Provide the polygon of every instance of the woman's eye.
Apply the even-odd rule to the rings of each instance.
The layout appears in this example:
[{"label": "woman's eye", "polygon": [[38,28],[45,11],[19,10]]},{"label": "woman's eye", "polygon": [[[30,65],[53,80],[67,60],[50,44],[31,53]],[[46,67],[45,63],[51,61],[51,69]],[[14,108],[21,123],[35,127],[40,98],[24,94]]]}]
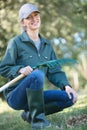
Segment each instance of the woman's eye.
[{"label": "woman's eye", "polygon": [[31,17],[30,16],[25,19],[30,19]]}]

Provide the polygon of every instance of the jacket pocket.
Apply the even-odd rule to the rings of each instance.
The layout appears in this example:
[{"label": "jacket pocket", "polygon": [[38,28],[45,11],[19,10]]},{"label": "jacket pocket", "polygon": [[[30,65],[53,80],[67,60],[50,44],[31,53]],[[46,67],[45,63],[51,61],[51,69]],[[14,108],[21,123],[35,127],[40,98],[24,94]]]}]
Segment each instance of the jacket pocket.
[{"label": "jacket pocket", "polygon": [[50,56],[46,55],[42,55],[41,58],[42,63],[43,62],[50,61]]}]

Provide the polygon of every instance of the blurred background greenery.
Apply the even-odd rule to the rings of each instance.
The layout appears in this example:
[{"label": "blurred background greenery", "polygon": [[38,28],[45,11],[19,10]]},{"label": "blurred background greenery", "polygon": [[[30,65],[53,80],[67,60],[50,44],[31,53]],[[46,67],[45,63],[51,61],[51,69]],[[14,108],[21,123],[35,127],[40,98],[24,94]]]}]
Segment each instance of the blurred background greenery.
[{"label": "blurred background greenery", "polygon": [[[63,67],[63,68],[67,75],[72,86],[78,91],[83,90],[87,87],[87,0],[53,0],[55,1],[49,0],[46,1],[42,0],[0,0],[0,60],[1,60],[3,56],[7,45],[9,40],[14,36],[20,34],[21,30],[19,21],[18,17],[18,13],[19,9],[23,4],[28,2],[37,4],[41,12],[41,17],[42,21],[41,30],[40,30],[42,35],[50,40],[55,50],[58,57],[59,58],[71,58],[76,59],[79,63],[78,65],[70,67]],[[0,75],[0,87],[6,83],[8,81],[7,80],[3,78]],[[52,86],[47,80],[46,87],[46,88],[50,86],[51,89],[52,87]]]}]

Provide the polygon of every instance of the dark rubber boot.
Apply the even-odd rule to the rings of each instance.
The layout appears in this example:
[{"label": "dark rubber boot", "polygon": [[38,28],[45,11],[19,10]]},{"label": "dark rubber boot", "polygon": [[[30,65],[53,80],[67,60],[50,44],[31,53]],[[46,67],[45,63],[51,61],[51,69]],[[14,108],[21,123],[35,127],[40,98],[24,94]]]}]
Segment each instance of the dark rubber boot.
[{"label": "dark rubber boot", "polygon": [[43,89],[42,88],[38,90],[32,90],[28,88],[26,89],[27,93],[27,96],[29,108],[29,114],[31,121],[32,128],[38,129],[50,127],[51,125],[51,123],[50,123],[46,120],[44,108],[44,102]]},{"label": "dark rubber boot", "polygon": [[54,113],[62,111],[64,109],[59,108],[57,102],[51,102],[47,104],[45,104],[45,115],[47,115],[54,114]]},{"label": "dark rubber boot", "polygon": [[[45,115],[47,115],[54,114],[54,113],[62,111],[64,109],[59,108],[57,104],[57,102],[51,102],[47,104],[45,104]],[[31,123],[30,112],[28,111],[24,111],[21,115],[21,116],[23,120],[29,122],[27,123]]]}]

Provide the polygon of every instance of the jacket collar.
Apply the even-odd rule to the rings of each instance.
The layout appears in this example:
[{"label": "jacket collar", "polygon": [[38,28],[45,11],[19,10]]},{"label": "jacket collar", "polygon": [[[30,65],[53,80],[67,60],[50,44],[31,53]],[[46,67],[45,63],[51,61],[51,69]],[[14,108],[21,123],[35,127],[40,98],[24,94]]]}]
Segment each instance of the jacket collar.
[{"label": "jacket collar", "polygon": [[[24,32],[19,36],[21,36],[21,40],[24,42],[32,42],[32,41],[29,37],[26,32]],[[48,40],[47,40],[44,38],[39,34],[40,38],[42,43],[47,44],[49,44]]]}]

